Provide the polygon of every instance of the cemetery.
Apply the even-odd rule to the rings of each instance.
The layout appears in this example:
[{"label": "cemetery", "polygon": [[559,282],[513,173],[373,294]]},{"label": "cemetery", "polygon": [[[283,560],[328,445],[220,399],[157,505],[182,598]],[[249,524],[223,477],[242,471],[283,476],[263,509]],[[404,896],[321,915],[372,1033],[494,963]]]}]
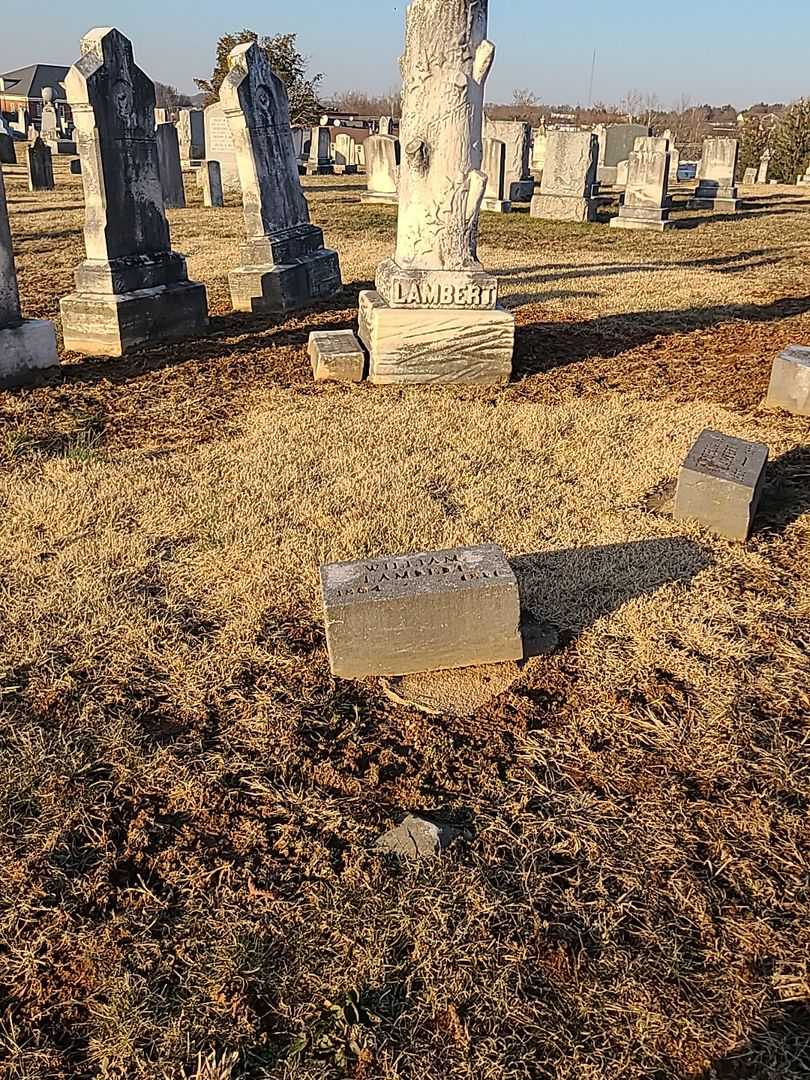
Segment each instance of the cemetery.
[{"label": "cemetery", "polygon": [[492,0],[413,0],[396,12],[402,95],[374,115],[326,103],[303,116],[267,38],[223,37],[205,102],[167,103],[122,12],[117,26],[84,29],[69,67],[15,65],[0,81],[0,483],[1,1075],[17,1080],[94,1077],[161,1080],[461,1080],[803,1080],[810,1062],[807,723],[810,716],[810,150],[785,181],[779,142],[751,147],[750,132],[701,129],[695,141],[637,111],[604,123],[533,123],[490,106],[499,57]]}]

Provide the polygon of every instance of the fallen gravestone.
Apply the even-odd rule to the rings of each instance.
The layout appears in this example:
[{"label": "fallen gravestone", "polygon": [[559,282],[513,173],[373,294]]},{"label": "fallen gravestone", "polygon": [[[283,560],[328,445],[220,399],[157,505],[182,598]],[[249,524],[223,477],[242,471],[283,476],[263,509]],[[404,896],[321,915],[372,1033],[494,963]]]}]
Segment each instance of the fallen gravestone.
[{"label": "fallen gravestone", "polygon": [[349,330],[317,331],[310,334],[308,349],[315,381],[361,382],[364,376],[365,354],[353,331]]},{"label": "fallen gravestone", "polygon": [[309,208],[301,186],[290,123],[288,98],[285,86],[271,68],[265,51],[253,42],[237,46],[229,55],[230,70],[219,92],[234,143],[242,193],[247,240],[240,253],[242,264],[228,275],[234,310],[279,315],[333,295],[342,287],[338,253],[324,247],[323,231],[310,223]]},{"label": "fallen gravestone", "polygon": [[743,541],[748,538],[760,499],[769,453],[768,446],[705,429],[689,453],[680,471],[675,501],[674,518],[681,520],[696,520],[726,538]]},{"label": "fallen gravestone", "polygon": [[431,670],[456,668],[523,659],[523,645],[520,629],[520,605],[517,580],[501,549],[492,544],[476,547],[398,556],[329,565],[321,569],[327,643],[333,675],[346,679],[378,675],[403,675]]},{"label": "fallen gravestone", "polygon": [[800,416],[810,417],[810,348],[799,346],[790,346],[779,355],[774,362],[766,403],[767,407],[778,408]]},{"label": "fallen gravestone", "polygon": [[407,10],[406,51],[401,64],[403,76],[399,208],[395,257],[378,266],[375,290],[360,293],[359,335],[370,355],[369,378],[374,383],[477,383],[491,385],[506,383],[511,375],[516,319],[498,304],[498,280],[484,271],[477,254],[479,215],[487,181],[482,169],[482,129],[484,90],[494,57],[494,45],[486,39],[488,6],[486,0],[413,0]]}]

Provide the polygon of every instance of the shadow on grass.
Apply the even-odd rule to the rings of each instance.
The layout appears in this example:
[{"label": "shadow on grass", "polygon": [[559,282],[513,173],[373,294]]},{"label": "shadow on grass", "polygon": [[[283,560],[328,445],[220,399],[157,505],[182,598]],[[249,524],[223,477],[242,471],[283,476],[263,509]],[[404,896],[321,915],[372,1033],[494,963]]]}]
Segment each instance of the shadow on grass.
[{"label": "shadow on grass", "polygon": [[766,482],[754,529],[755,534],[780,534],[797,519],[810,511],[810,447],[805,444],[768,463]]},{"label": "shadow on grass", "polygon": [[669,584],[678,583],[688,585],[696,575],[711,565],[710,553],[703,546],[681,537],[674,537],[523,555],[510,561],[518,581],[522,608],[534,616],[560,628],[562,643],[569,643],[591,624],[617,610],[636,597],[653,594]]},{"label": "shadow on grass", "polygon": [[518,380],[529,375],[547,372],[592,358],[613,358],[649,343],[659,337],[711,328],[730,322],[764,323],[795,317],[810,312],[810,296],[784,298],[764,304],[728,304],[696,309],[656,311],[612,315],[578,323],[536,323],[517,327],[514,378]]},{"label": "shadow on grass", "polygon": [[716,1062],[695,1080],[786,1080],[806,1080],[810,1073],[810,1012],[806,1003],[796,1002],[787,1006],[769,1024],[753,1035],[745,1046],[735,1050]]}]

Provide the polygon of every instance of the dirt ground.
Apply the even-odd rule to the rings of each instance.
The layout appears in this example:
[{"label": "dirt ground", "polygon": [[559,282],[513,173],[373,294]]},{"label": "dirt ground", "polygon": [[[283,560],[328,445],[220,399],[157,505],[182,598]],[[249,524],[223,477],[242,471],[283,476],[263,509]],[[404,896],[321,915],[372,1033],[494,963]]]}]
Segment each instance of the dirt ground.
[{"label": "dirt ground", "polygon": [[[305,350],[310,330],[352,327],[359,293],[394,246],[395,209],[360,205],[361,177],[304,180],[315,218],[340,254],[346,288],[337,300],[283,322],[231,313],[226,280],[242,235],[241,209],[204,210],[191,183],[192,208],[170,213],[174,244],[210,292],[211,335],[108,362],[68,355],[60,372],[0,397],[0,1073],[11,1079],[196,1080],[799,1080],[810,1076],[809,687],[810,422],[762,408],[772,359],[787,344],[810,344],[810,199],[791,187],[744,189],[745,211],[736,218],[675,211],[681,230],[655,235],[490,215],[482,223],[481,254],[518,321],[515,379],[505,389],[314,386]],[[428,716],[388,700],[378,683],[338,683],[330,676],[323,637],[317,570],[323,561],[495,541],[513,558],[527,607],[560,630],[560,648],[530,662],[507,692],[469,718]],[[772,461],[754,536],[742,547],[670,518],[668,496],[684,454],[705,426],[768,443]],[[62,175],[53,195],[30,195],[13,171],[7,182],[25,315],[54,318],[83,252],[81,187]],[[414,810],[440,812],[464,830],[442,859],[413,865],[371,851],[380,832]]]}]

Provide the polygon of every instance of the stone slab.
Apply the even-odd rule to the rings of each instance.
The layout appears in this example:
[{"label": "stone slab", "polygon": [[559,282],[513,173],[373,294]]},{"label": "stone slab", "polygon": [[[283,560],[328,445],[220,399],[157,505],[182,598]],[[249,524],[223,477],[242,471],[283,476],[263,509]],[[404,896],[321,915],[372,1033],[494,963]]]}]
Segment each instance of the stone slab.
[{"label": "stone slab", "polygon": [[768,407],[781,409],[799,416],[810,417],[810,348],[799,346],[789,346],[774,361],[766,403]]},{"label": "stone slab", "polygon": [[501,549],[492,544],[475,547],[394,556],[328,565],[320,568],[328,650],[333,675],[344,678],[360,678],[376,675],[390,676],[518,660],[523,656],[518,585],[513,571]]},{"label": "stone slab", "polygon": [[383,834],[376,842],[374,848],[378,851],[406,858],[432,858],[441,854],[462,831],[458,828],[414,815],[408,815],[401,824]]},{"label": "stone slab", "polygon": [[360,199],[361,203],[372,204],[398,205],[399,201],[399,194],[376,193],[368,192],[361,195]]},{"label": "stone slab", "polygon": [[763,444],[743,440],[707,429],[703,431],[689,453],[680,471],[675,501],[674,518],[681,520],[696,520],[727,539],[744,541],[748,538],[761,495],[769,453],[768,447]]},{"label": "stone slab", "polygon": [[89,355],[117,357],[150,344],[204,334],[208,327],[206,288],[199,284],[187,282],[122,294],[74,293],[63,298],[60,303],[65,349]]},{"label": "stone slab", "polygon": [[715,212],[734,213],[738,213],[742,206],[742,201],[735,199],[694,197],[687,202],[687,209],[698,210],[707,210]]},{"label": "stone slab", "polygon": [[362,291],[360,296],[358,333],[370,356],[369,379],[374,384],[418,384],[471,383],[485,385],[505,385],[511,376],[515,337],[515,317],[501,308],[492,310],[460,309],[390,308],[375,291]]},{"label": "stone slab", "polygon": [[335,251],[324,249],[314,255],[288,265],[242,266],[229,273],[229,283],[234,310],[257,313],[281,315],[304,307],[315,301],[335,295],[342,287],[339,259]]},{"label": "stone slab", "polygon": [[59,366],[54,325],[50,320],[25,320],[17,325],[0,329],[0,388],[6,389],[23,385],[31,380],[34,372]]},{"label": "stone slab", "polygon": [[488,198],[484,197],[481,206],[481,211],[501,214],[510,213],[512,208],[510,202],[502,200]]},{"label": "stone slab", "polygon": [[494,310],[498,303],[498,279],[480,270],[417,270],[400,268],[393,259],[388,259],[379,264],[376,274],[376,291],[391,308],[437,308]]},{"label": "stone slab", "polygon": [[597,217],[598,200],[575,197],[539,194],[533,197],[531,204],[531,216],[546,220],[585,222],[595,222]]},{"label": "stone slab", "polygon": [[361,382],[364,377],[366,359],[364,351],[354,332],[349,330],[319,331],[310,333],[308,349],[315,381]]},{"label": "stone slab", "polygon": [[637,217],[620,210],[619,215],[610,220],[610,227],[627,230],[662,232],[677,228],[677,222],[669,220],[665,217],[652,218],[648,217]]}]

